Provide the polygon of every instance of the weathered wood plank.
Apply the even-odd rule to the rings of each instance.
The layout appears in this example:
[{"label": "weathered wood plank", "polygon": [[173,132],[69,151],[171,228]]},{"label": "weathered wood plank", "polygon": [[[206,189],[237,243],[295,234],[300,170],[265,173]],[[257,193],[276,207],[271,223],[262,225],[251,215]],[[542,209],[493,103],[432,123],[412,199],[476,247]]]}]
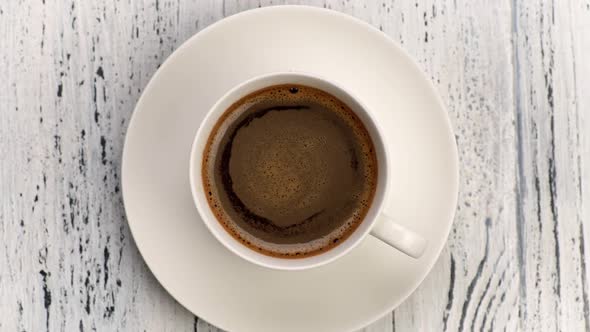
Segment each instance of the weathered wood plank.
[{"label": "weathered wood plank", "polygon": [[583,223],[589,203],[585,200],[582,176],[588,172],[588,149],[582,145],[588,134],[587,120],[589,96],[577,87],[582,81],[587,82],[588,70],[588,31],[590,15],[587,2],[514,2],[515,64],[515,90],[519,96],[516,104],[518,135],[517,147],[519,151],[518,193],[521,198],[519,207],[521,227],[519,231],[524,242],[521,246],[521,294],[520,305],[523,322],[522,327],[528,330],[554,330],[573,331],[590,330],[588,306],[588,283],[585,251],[588,246],[587,230]]}]

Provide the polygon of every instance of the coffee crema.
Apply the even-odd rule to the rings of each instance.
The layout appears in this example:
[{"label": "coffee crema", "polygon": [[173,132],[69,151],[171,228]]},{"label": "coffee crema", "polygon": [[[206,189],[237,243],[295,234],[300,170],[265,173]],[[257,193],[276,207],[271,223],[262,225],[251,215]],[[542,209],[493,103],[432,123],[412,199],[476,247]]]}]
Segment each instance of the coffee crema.
[{"label": "coffee crema", "polygon": [[377,159],[372,140],[362,122],[346,104],[322,90],[297,84],[287,84],[268,87],[250,94],[231,105],[214,126],[206,144],[202,164],[202,179],[209,206],[224,229],[244,245],[265,255],[284,258],[303,258],[322,253],[336,246],[350,236],[363,220],[371,204],[377,183]]}]

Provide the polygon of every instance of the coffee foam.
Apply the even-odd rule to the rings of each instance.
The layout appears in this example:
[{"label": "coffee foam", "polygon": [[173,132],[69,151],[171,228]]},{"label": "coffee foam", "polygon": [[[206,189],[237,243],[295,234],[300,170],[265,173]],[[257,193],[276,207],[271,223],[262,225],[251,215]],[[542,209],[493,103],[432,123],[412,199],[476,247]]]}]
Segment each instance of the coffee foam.
[{"label": "coffee foam", "polygon": [[[343,103],[334,97],[320,90],[305,86],[297,85],[281,85],[260,90],[243,98],[231,106],[221,117],[212,131],[205,149],[202,178],[209,205],[220,223],[235,238],[247,246],[261,253],[271,256],[286,258],[299,258],[312,256],[326,251],[334,247],[348,238],[360,224],[366,215],[373,197],[377,179],[377,162],[372,142],[368,133],[356,115]],[[242,115],[253,106],[265,101],[272,100],[274,104],[289,103],[295,101],[293,89],[297,89],[298,101],[304,93],[307,101],[314,102],[337,114],[352,129],[361,150],[365,157],[363,168],[366,186],[372,190],[363,190],[359,201],[362,206],[355,210],[351,216],[343,224],[326,235],[305,243],[281,244],[269,242],[256,237],[242,228],[225,212],[219,199],[220,193],[215,183],[215,168],[221,143],[228,130],[236,121]],[[282,193],[268,193],[269,200],[278,196]],[[286,186],[283,190],[288,191],[290,185],[297,186],[296,180]],[[289,141],[282,144],[290,144]],[[320,182],[313,185],[321,185]]]}]

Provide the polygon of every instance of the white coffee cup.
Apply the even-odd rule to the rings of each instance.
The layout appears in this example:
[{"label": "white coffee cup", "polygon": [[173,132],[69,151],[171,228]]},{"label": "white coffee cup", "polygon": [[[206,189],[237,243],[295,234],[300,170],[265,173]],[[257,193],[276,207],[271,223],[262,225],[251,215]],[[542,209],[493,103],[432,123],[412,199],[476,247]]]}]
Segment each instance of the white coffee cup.
[{"label": "white coffee cup", "polygon": [[[387,192],[390,158],[383,139],[382,131],[368,110],[362,103],[343,88],[332,82],[308,73],[290,72],[279,72],[256,77],[240,84],[232,89],[219,99],[209,111],[199,128],[193,143],[190,159],[190,183],[194,201],[202,219],[210,231],[224,246],[237,255],[251,262],[265,267],[284,270],[300,270],[320,266],[331,262],[344,255],[360,243],[363,238],[369,234],[381,240],[394,248],[414,258],[419,258],[423,253],[427,244],[423,237],[408,229],[394,222],[394,218],[382,211]],[[349,237],[333,248],[321,254],[303,258],[281,258],[264,255],[244,245],[229,234],[216,218],[208,203],[201,179],[203,154],[209,137],[213,128],[222,114],[233,104],[243,97],[263,88],[282,84],[298,84],[313,87],[329,93],[348,105],[362,121],[371,136],[376,152],[378,163],[378,178],[376,192],[370,207],[363,221]]]}]

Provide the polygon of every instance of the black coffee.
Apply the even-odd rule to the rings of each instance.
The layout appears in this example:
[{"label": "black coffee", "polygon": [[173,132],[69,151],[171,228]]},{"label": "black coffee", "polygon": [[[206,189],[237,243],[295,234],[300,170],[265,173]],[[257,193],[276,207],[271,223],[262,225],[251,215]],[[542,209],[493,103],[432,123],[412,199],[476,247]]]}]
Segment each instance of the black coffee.
[{"label": "black coffee", "polygon": [[202,180],[209,199],[209,205],[220,222],[231,235],[249,247],[270,256],[292,258],[308,257],[328,250],[347,238],[362,221],[368,210],[374,194],[377,180],[377,161],[372,141],[362,122],[347,105],[324,91],[302,85],[279,85],[260,90],[243,98],[231,106],[218,121],[209,137],[204,156]]}]

